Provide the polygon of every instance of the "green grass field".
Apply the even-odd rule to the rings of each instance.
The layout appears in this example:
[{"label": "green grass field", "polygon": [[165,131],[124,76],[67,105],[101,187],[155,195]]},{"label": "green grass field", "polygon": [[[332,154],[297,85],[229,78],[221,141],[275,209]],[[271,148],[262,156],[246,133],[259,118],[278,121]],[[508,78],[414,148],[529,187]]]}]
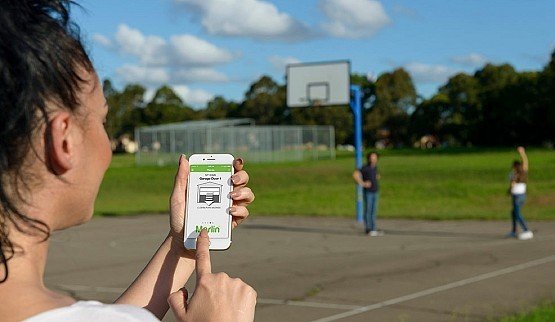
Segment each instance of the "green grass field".
[{"label": "green grass field", "polygon": [[[512,161],[517,158],[516,152],[507,150],[453,150],[434,152],[409,150],[385,151],[381,157],[379,166],[382,177],[380,203],[378,217],[383,218],[456,219],[508,219],[510,210],[510,199],[507,193],[509,171]],[[246,159],[246,167],[251,177],[250,186],[258,197],[249,209],[253,215],[294,215],[355,217],[354,184],[351,176],[354,168],[354,159],[352,155],[340,154],[336,160],[310,161],[270,164],[249,164]],[[96,214],[111,215],[166,212],[176,166],[158,167],[136,167],[132,156],[115,155],[112,164],[105,176],[96,204]],[[528,150],[531,167],[527,200],[523,210],[526,219],[555,220],[555,150]]]},{"label": "green grass field", "polygon": [[555,304],[551,303],[546,303],[535,308],[530,311],[525,312],[512,316],[505,317],[497,321],[499,322],[550,322],[555,321]]}]

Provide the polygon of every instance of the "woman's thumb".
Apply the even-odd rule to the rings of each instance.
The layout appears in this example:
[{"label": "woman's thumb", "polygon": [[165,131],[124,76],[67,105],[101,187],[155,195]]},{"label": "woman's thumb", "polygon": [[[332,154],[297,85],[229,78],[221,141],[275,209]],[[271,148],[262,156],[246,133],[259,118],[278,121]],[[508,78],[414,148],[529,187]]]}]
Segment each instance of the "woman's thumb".
[{"label": "woman's thumb", "polygon": [[188,291],[184,288],[182,288],[176,292],[170,294],[168,298],[168,303],[174,314],[176,318],[180,321],[185,321],[185,318],[187,310]]}]

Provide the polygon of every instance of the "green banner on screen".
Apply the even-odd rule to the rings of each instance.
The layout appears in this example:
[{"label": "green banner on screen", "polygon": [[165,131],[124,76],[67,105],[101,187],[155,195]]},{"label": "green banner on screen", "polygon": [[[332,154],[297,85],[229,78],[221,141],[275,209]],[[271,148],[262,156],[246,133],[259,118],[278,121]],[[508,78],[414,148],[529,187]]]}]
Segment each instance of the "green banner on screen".
[{"label": "green banner on screen", "polygon": [[191,165],[190,167],[190,171],[193,172],[231,172],[232,170],[232,166],[230,165],[219,164],[216,164],[212,165]]}]

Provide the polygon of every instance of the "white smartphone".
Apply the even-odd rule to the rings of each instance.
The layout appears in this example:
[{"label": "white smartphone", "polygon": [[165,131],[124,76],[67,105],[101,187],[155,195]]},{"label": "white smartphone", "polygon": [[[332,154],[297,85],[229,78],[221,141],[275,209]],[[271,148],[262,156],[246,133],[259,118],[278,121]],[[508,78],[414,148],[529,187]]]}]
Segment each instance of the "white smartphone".
[{"label": "white smartphone", "polygon": [[189,157],[190,168],[187,193],[187,204],[185,216],[184,239],[184,246],[188,249],[196,249],[196,239],[203,228],[207,229],[210,239],[210,250],[224,250],[229,248],[231,244],[232,218],[228,210],[232,205],[230,194],[233,188],[231,177],[234,171],[233,166],[234,157],[229,154],[194,154]]}]

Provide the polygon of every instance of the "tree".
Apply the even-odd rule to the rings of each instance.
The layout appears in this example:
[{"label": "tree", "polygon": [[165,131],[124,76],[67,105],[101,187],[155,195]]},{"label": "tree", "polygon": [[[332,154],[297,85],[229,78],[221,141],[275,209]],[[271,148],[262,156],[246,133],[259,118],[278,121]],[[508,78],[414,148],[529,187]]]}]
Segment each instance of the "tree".
[{"label": "tree", "polygon": [[411,77],[404,69],[400,68],[390,73],[385,73],[379,76],[376,82],[376,100],[375,107],[384,108],[382,109],[390,110],[395,113],[404,112],[408,114],[415,108],[417,96],[415,88]]},{"label": "tree", "polygon": [[197,119],[197,113],[191,108],[185,105],[181,99],[173,90],[173,89],[167,86],[163,86],[158,89],[150,102],[149,102],[144,110],[144,120],[146,124],[151,125],[185,121]]},{"label": "tree", "polygon": [[409,129],[411,134],[412,141],[416,141],[425,135],[435,135],[440,141],[444,140],[448,140],[451,133],[445,129],[445,125],[443,117],[447,109],[449,109],[449,97],[444,93],[436,93],[432,98],[423,101],[419,104],[414,112],[410,117],[410,125]]},{"label": "tree", "polygon": [[[378,139],[388,139],[394,145],[406,144],[409,140],[408,130],[409,122],[409,114],[415,110],[416,106],[417,96],[415,88],[410,76],[404,69],[400,68],[390,73],[381,74],[378,78],[375,84],[375,100],[372,108],[366,113],[365,120],[364,131],[367,138],[374,141]],[[383,133],[388,133],[386,138],[378,137],[378,130],[384,130]]]},{"label": "tree", "polygon": [[146,89],[140,85],[134,84],[127,85],[122,92],[118,92],[113,86],[110,80],[106,79],[103,83],[104,92],[109,108],[106,124],[106,129],[110,138],[115,139],[120,137],[121,135],[126,134],[133,136],[134,129],[137,125],[142,124],[142,114],[136,109],[143,107],[144,103],[143,99]]},{"label": "tree", "polygon": [[478,125],[473,134],[473,142],[480,145],[494,146],[506,143],[507,127],[506,122],[499,122],[504,119],[506,113],[511,113],[503,97],[503,89],[514,84],[518,78],[518,74],[510,64],[496,65],[488,64],[475,73],[475,77],[478,82],[479,90],[478,96],[480,103]]},{"label": "tree", "polygon": [[539,126],[536,127],[541,131],[539,143],[550,142],[551,144],[555,143],[555,49],[552,53],[551,58],[549,62],[541,73],[539,82],[538,82],[540,97],[538,117],[536,121]]},{"label": "tree", "polygon": [[514,144],[521,145],[527,145],[542,142],[544,127],[537,126],[545,121],[546,114],[540,109],[539,72],[524,72],[518,74],[516,81],[503,89],[499,105],[504,107],[504,113],[496,120],[504,127],[503,136],[497,141],[501,144],[506,145]]},{"label": "tree", "polygon": [[354,73],[350,75],[350,80],[351,84],[360,86],[362,93],[362,100],[363,108],[367,109],[371,108],[374,103],[376,96],[376,85],[373,80],[369,79],[367,75]]},{"label": "tree", "polygon": [[[464,73],[460,73],[451,77],[446,84],[439,89],[439,93],[444,95],[447,102],[441,103],[446,105],[441,112],[440,116],[444,125],[442,130],[443,136],[439,139],[448,139],[454,143],[460,143],[466,145],[470,143],[473,135],[477,128],[478,122],[481,118],[480,113],[480,106],[478,96],[479,92],[478,81],[472,76]],[[438,97],[434,101],[438,103]]]},{"label": "tree", "polygon": [[286,113],[287,109],[286,102],[286,95],[285,86],[281,86],[268,76],[263,76],[252,84],[245,95],[245,99],[239,108],[239,115],[242,117],[254,118],[257,124],[283,124],[286,118]]},{"label": "tree", "polygon": [[105,127],[109,137],[112,139],[116,138],[117,133],[120,129],[121,125],[121,106],[119,105],[118,98],[120,94],[113,86],[111,80],[105,79],[103,82],[103,90],[109,109],[107,114]]},{"label": "tree", "polygon": [[229,117],[235,117],[238,113],[238,104],[234,102],[230,101],[226,101],[222,96],[215,96],[212,100],[208,102],[207,107],[202,112],[203,117],[207,119],[223,119]]},{"label": "tree", "polygon": [[348,106],[314,106],[312,107],[300,107],[292,108],[290,117],[291,121],[291,124],[300,125],[332,125],[335,129],[335,136],[336,144],[344,144],[353,142],[353,118]]}]

